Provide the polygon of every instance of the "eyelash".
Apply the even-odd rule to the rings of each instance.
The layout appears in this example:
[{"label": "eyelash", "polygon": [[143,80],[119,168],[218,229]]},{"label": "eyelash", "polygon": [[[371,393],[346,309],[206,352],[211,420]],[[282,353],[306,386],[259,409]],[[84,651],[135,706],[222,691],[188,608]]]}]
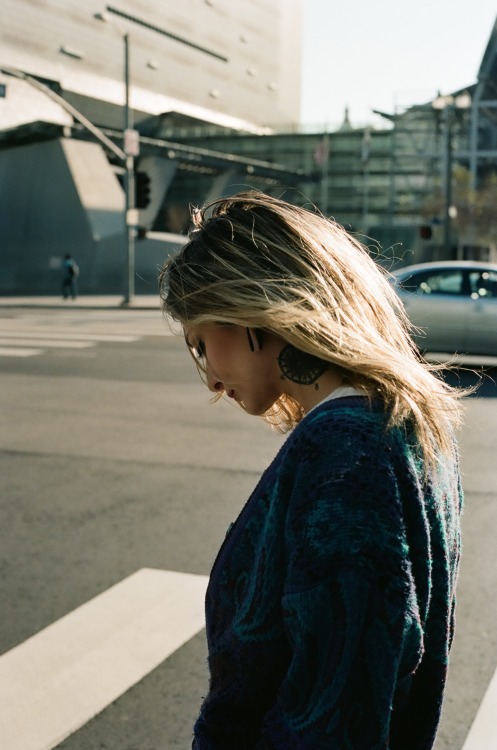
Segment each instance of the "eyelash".
[{"label": "eyelash", "polygon": [[192,349],[194,356],[197,360],[202,360],[205,356],[205,346],[203,342],[198,342],[197,346]]}]

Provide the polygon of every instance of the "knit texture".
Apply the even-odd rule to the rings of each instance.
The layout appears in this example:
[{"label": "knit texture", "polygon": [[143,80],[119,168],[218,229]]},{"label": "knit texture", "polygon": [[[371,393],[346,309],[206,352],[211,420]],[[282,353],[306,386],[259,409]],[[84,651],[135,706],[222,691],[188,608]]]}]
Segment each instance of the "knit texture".
[{"label": "knit texture", "polygon": [[206,614],[210,677],[210,687],[194,729],[194,750],[429,750],[433,744],[439,720],[454,622],[454,593],[460,550],[460,518],[462,495],[456,458],[441,458],[437,472],[426,481],[416,442],[406,429],[387,429],[383,406],[360,396],[331,400],[316,408],[297,426],[263,476],[224,541],[213,568],[206,597]]}]

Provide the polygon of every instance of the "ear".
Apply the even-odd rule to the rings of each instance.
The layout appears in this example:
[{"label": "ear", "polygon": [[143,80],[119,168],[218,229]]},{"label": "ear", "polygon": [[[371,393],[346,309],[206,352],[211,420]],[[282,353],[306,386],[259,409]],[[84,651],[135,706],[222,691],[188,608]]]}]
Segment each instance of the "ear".
[{"label": "ear", "polygon": [[253,353],[261,350],[261,344],[259,332],[256,329],[247,327],[246,330],[250,349]]}]

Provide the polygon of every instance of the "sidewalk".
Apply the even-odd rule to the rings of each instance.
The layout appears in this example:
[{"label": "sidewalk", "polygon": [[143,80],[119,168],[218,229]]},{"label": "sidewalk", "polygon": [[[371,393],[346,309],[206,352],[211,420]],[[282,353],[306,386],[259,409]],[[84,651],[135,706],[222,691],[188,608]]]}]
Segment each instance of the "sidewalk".
[{"label": "sidewalk", "polygon": [[50,296],[0,297],[0,309],[5,308],[46,308],[72,310],[85,309],[117,309],[156,310],[160,309],[160,300],[158,295],[135,295],[129,305],[123,305],[123,295],[83,295],[74,300],[64,300],[58,296]]}]

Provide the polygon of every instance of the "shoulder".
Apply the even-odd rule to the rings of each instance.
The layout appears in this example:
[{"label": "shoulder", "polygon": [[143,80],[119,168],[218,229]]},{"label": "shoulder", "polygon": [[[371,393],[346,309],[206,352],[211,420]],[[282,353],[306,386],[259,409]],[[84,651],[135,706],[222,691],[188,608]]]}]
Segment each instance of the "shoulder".
[{"label": "shoulder", "polygon": [[[287,500],[286,534],[289,549],[293,549],[297,558],[304,558],[311,551],[306,567],[313,570],[317,564],[316,579],[331,564],[351,558],[371,561],[380,560],[392,544],[397,558],[402,556],[398,541],[401,536],[403,500],[417,502],[420,485],[415,463],[411,458],[409,445],[401,430],[387,429],[388,417],[382,404],[361,397],[332,400],[314,410],[296,429],[289,444],[281,471],[280,488]],[[315,573],[309,573],[310,581]]]},{"label": "shoulder", "polygon": [[312,410],[295,429],[293,434],[299,438],[317,431],[326,431],[332,426],[353,430],[366,422],[376,425],[383,425],[386,421],[386,414],[382,401],[358,395],[338,398],[325,401]]},{"label": "shoulder", "polygon": [[294,465],[298,464],[301,472],[307,469],[314,471],[317,465],[325,463],[328,472],[334,467],[348,468],[357,470],[362,466],[373,466],[383,459],[391,459],[396,452],[402,453],[406,447],[406,438],[402,430],[388,428],[388,415],[382,402],[360,396],[354,397],[340,398],[323,403],[308,414],[296,428],[285,444],[287,461]]},{"label": "shoulder", "polygon": [[278,486],[295,515],[304,517],[306,523],[311,522],[313,505],[317,510],[317,518],[326,513],[335,518],[356,513],[362,517],[361,527],[373,509],[392,505],[398,497],[400,475],[413,488],[419,484],[419,475],[412,448],[403,430],[387,428],[388,417],[381,402],[370,401],[364,397],[331,400],[315,408],[296,428],[286,443],[277,463]]}]

